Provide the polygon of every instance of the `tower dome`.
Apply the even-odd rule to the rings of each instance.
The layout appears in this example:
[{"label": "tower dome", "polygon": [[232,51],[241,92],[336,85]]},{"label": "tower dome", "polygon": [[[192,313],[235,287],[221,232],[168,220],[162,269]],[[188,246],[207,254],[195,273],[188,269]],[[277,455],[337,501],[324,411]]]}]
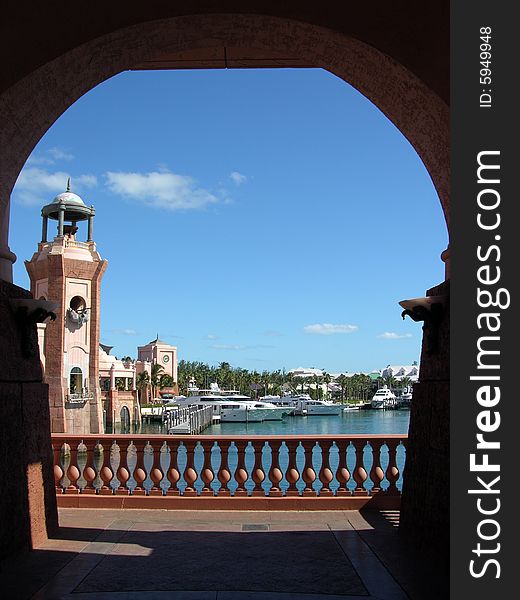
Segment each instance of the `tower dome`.
[{"label": "tower dome", "polygon": [[82,206],[86,206],[84,202],[80,196],[70,191],[66,191],[59,194],[53,199],[52,203],[55,204],[63,203],[67,204],[71,203],[72,204],[77,204]]},{"label": "tower dome", "polygon": [[88,221],[88,236],[87,241],[92,241],[92,236],[93,218],[95,214],[95,210],[93,206],[87,206],[78,194],[71,192],[70,187],[70,178],[68,178],[66,191],[59,194],[48,204],[42,208],[43,225],[42,223],[42,242],[45,242],[47,238],[47,223],[49,219],[58,221],[58,236],[63,236],[64,232],[69,226],[64,226],[65,222],[71,223],[73,228],[77,231],[76,223],[80,221]]}]

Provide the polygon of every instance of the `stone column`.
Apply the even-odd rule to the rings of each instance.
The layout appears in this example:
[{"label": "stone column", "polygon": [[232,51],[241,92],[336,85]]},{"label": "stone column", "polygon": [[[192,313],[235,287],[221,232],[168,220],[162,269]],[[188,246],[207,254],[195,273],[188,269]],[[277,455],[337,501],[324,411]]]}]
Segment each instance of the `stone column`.
[{"label": "stone column", "polygon": [[60,205],[59,210],[58,231],[58,235],[59,237],[63,237],[64,233],[64,223],[65,207],[64,205]]},{"label": "stone column", "polygon": [[10,249],[8,243],[10,209],[9,198],[4,202],[0,201],[0,279],[8,282],[12,282],[12,265],[16,260],[16,256]]},{"label": "stone column", "polygon": [[93,240],[93,226],[94,212],[93,207],[91,207],[91,211],[92,211],[89,217],[88,218],[88,225],[87,242],[92,242]]},{"label": "stone column", "polygon": [[48,221],[48,216],[44,215],[42,215],[42,234],[41,241],[42,243],[47,242]]},{"label": "stone column", "polygon": [[136,372],[135,367],[134,365],[132,376],[132,391],[136,391]]},{"label": "stone column", "polygon": [[110,370],[110,390],[113,391],[116,389],[115,374],[115,369],[113,365],[112,366]]}]

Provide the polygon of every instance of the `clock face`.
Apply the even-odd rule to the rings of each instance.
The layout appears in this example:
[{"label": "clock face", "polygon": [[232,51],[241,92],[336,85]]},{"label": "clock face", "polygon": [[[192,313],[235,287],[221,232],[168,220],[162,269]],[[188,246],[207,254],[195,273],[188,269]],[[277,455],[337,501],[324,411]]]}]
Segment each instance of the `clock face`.
[{"label": "clock face", "polygon": [[164,363],[168,363],[170,359],[171,358],[167,355],[164,355],[162,359]]}]

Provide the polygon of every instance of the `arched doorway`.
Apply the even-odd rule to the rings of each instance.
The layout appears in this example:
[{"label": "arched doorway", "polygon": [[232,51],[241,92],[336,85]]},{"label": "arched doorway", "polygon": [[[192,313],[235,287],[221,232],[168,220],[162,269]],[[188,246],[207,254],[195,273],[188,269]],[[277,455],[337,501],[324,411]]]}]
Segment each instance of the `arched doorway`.
[{"label": "arched doorway", "polygon": [[126,433],[130,432],[130,428],[131,422],[130,412],[127,406],[123,405],[120,411],[120,423],[121,433]]},{"label": "arched doorway", "polygon": [[[9,196],[22,166],[39,139],[65,109],[100,82],[126,69],[199,67],[296,66],[312,66],[324,68],[350,83],[374,103],[395,124],[414,147],[428,170],[439,196],[448,228],[450,223],[449,179],[449,127],[447,97],[448,22],[446,2],[440,7],[384,7],[375,15],[372,8],[329,9],[325,12],[322,7],[287,10],[265,3],[264,14],[236,14],[236,8],[223,1],[214,14],[190,14],[194,9],[176,6],[177,13],[144,6],[134,13],[115,10],[102,26],[96,19],[87,25],[79,9],[69,9],[53,23],[54,14],[42,15],[36,26],[46,37],[45,52],[36,52],[20,57],[2,80],[4,90],[0,97],[0,205],[0,278],[10,283],[13,256],[8,247]],[[431,361],[423,355],[421,370],[427,379],[422,395],[440,418],[446,432],[447,380],[449,329],[446,315],[441,330],[441,353]],[[434,537],[438,520],[446,516],[448,496],[439,504],[434,483],[426,490],[414,489],[411,475],[407,494],[416,494],[407,510],[417,527],[414,535],[420,539],[424,531],[430,531],[423,543]],[[423,446],[410,448],[416,457],[414,473],[436,466],[430,479],[447,478],[447,447],[428,430],[427,418],[415,430],[415,441]],[[21,367],[12,369],[11,382],[41,381],[41,372],[36,360],[19,363]],[[45,477],[51,481],[49,457],[42,451]],[[29,509],[26,502],[21,521],[30,529]],[[9,34],[27,39],[28,33],[14,26]],[[19,357],[2,347],[2,354],[15,364]],[[52,495],[45,499],[48,514],[52,513]],[[6,296],[22,293],[6,285]],[[10,487],[23,486],[24,482],[17,481]],[[444,287],[431,293],[447,293]],[[15,471],[8,464],[7,475]],[[435,446],[435,454],[429,453],[430,446]],[[59,20],[66,17],[67,27]],[[42,510],[37,517],[41,526]],[[71,26],[77,19],[80,27]],[[22,447],[19,452],[28,460]],[[42,385],[39,394],[46,395]],[[441,49],[437,55],[431,48]]]}]

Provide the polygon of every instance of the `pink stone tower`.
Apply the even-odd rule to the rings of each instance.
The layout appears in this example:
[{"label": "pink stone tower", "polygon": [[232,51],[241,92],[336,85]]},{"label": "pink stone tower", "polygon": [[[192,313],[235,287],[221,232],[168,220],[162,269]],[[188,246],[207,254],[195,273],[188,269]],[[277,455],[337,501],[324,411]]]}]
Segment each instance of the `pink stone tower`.
[{"label": "pink stone tower", "polygon": [[[52,202],[42,208],[42,238],[31,260],[25,262],[31,283],[31,291],[34,298],[43,298],[57,303],[56,320],[39,326],[39,346],[45,381],[49,387],[49,399],[52,432],[78,434],[103,433],[103,415],[99,382],[100,290],[101,281],[108,262],[101,258],[92,237],[95,208],[87,206],[77,194],[70,192],[70,178],[66,191],[56,196]],[[78,222],[87,221],[87,238],[85,242],[77,241]],[[58,221],[57,234],[51,241],[47,240],[48,219]]]}]

